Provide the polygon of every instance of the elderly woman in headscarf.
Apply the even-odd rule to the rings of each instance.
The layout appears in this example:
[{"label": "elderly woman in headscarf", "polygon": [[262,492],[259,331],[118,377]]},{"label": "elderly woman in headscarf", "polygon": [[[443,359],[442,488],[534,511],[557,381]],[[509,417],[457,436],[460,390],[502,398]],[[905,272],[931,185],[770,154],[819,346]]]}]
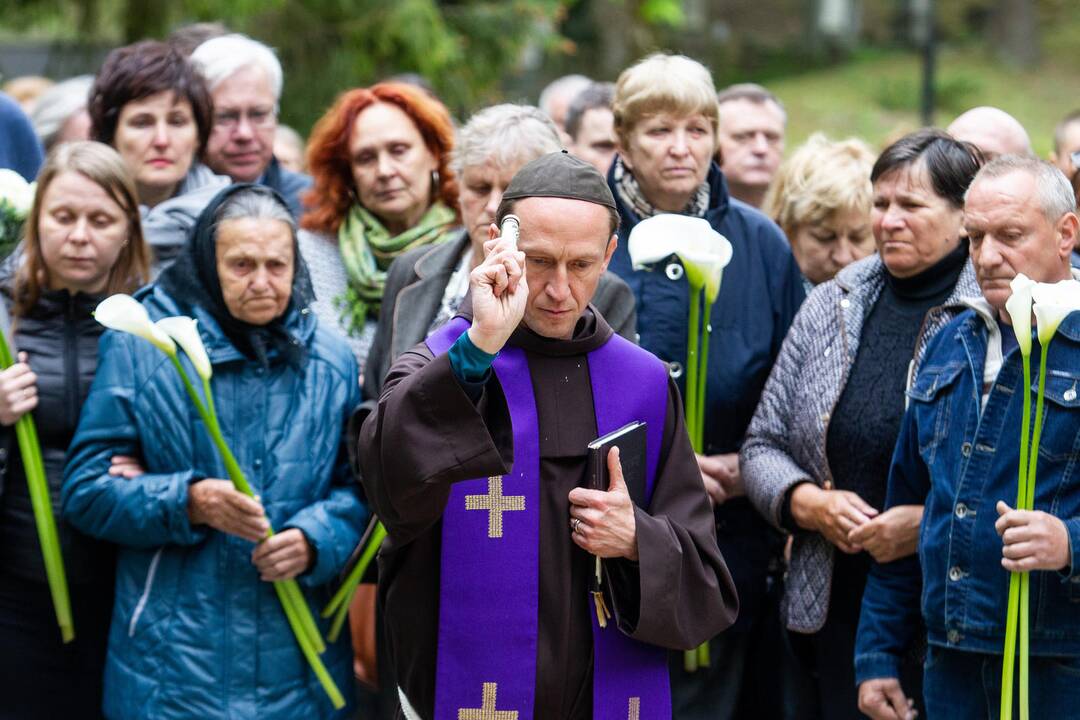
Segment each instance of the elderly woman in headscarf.
[{"label": "elderly woman in headscarf", "polygon": [[[356,361],[343,341],[323,327],[307,308],[312,296],[308,274],[298,254],[294,221],[282,197],[261,186],[235,185],[218,194],[199,217],[191,244],[157,282],[137,295],[152,319],[177,315],[194,316],[213,371],[212,384],[224,436],[257,496],[255,500],[235,490],[174,368],[154,346],[130,335],[110,331],[103,336],[99,369],[69,453],[62,494],[64,517],[81,531],[119,545],[116,592],[105,677],[105,714],[113,719],[339,717],[305,661],[270,581],[296,578],[314,615],[357,542],[367,514],[351,478],[342,438],[346,420],[359,401]],[[339,689],[352,687],[351,655],[345,638],[330,644],[322,658]],[[118,454],[141,457],[146,473],[129,479],[108,474],[109,458]]]}]

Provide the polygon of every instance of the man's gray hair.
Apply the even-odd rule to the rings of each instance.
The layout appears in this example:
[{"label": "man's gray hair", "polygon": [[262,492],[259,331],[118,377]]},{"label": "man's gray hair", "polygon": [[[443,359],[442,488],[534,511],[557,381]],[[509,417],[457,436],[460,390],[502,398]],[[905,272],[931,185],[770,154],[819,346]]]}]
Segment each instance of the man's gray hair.
[{"label": "man's gray hair", "polygon": [[297,233],[297,223],[289,209],[270,189],[256,185],[235,192],[225,200],[215,214],[215,226],[230,220],[243,219],[256,219],[277,220],[287,224],[295,241]]},{"label": "man's gray hair", "polygon": [[1036,185],[1036,194],[1040,207],[1048,221],[1053,225],[1066,213],[1077,211],[1076,199],[1070,182],[1056,166],[1046,161],[1027,156],[1015,155],[1002,155],[995,158],[982,167],[975,176],[965,194],[965,201],[972,188],[981,180],[999,178],[1015,172],[1025,172],[1034,178]]},{"label": "man's gray hair", "polygon": [[576,142],[584,116],[589,110],[600,109],[611,110],[615,92],[615,84],[608,82],[594,82],[576,95],[569,105],[565,121],[565,129],[568,135]]},{"label": "man's gray hair", "polygon": [[745,100],[760,105],[772,102],[780,110],[785,126],[787,121],[787,113],[784,105],[780,98],[763,86],[755,83],[735,83],[717,92],[717,101],[718,105],[739,100]]},{"label": "man's gray hair", "polygon": [[264,44],[241,34],[230,34],[208,40],[197,47],[191,56],[191,61],[206,81],[211,93],[216,86],[240,70],[250,67],[260,68],[266,73],[276,103],[280,98],[283,82],[283,73],[281,65],[273,50]]},{"label": "man's gray hair", "polygon": [[72,117],[87,107],[88,96],[94,81],[94,75],[79,75],[65,80],[51,87],[43,93],[35,104],[31,117],[31,121],[35,131],[42,143],[46,152],[50,150],[57,140],[66,122]]},{"label": "man's gray hair", "polygon": [[547,114],[534,106],[510,104],[501,104],[489,107],[473,115],[459,132],[456,144],[451,154],[450,167],[460,177],[466,168],[489,163],[502,168],[519,166],[539,157],[562,149],[557,127]]},{"label": "man's gray hair", "polygon": [[586,76],[579,74],[572,74],[560,77],[548,84],[541,92],[538,99],[538,105],[542,110],[550,115],[552,103],[557,96],[565,94],[573,97],[588,86],[592,81]]}]

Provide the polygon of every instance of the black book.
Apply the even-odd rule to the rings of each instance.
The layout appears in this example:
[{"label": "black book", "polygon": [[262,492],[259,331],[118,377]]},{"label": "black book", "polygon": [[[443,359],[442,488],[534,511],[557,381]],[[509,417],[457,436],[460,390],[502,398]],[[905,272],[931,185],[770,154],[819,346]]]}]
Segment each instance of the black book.
[{"label": "black book", "polygon": [[628,424],[589,443],[587,447],[589,455],[589,489],[607,491],[610,485],[610,480],[607,457],[611,448],[618,445],[623,475],[631,498],[638,507],[645,507],[646,468],[646,422],[638,421]]},{"label": "black book", "polygon": [[[596,439],[588,444],[589,464],[588,489],[608,491],[610,484],[610,475],[608,467],[608,455],[611,448],[617,446],[624,478],[631,500],[639,507],[644,507],[646,478],[646,422],[635,421]],[[600,558],[596,557],[594,576],[590,583],[590,590],[600,628],[604,628],[612,616],[604,593],[603,582],[603,566]]]}]

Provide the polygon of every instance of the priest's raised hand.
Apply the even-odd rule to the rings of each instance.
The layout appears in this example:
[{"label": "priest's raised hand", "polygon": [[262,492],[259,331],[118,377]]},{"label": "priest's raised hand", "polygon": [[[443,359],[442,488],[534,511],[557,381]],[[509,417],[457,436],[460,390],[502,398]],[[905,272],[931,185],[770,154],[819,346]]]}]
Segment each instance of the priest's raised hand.
[{"label": "priest's raised hand", "polygon": [[500,351],[521,321],[525,311],[529,293],[525,275],[526,257],[512,242],[498,236],[498,227],[493,224],[490,231],[491,239],[484,244],[485,258],[471,273],[470,278],[473,316],[468,338],[480,349],[492,355]]},{"label": "priest's raised hand", "polygon": [[592,554],[604,558],[624,558],[637,562],[638,556],[634,506],[624,479],[619,456],[619,449],[615,447],[608,453],[607,462],[611,480],[609,489],[605,491],[576,488],[569,493],[572,538],[577,545]]}]

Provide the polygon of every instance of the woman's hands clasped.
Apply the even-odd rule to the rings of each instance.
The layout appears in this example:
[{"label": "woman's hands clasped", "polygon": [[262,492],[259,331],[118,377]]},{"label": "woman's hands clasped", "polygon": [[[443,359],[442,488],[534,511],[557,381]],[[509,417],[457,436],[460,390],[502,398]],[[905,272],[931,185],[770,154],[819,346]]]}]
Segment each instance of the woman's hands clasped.
[{"label": "woman's hands clasped", "polygon": [[256,500],[237,490],[231,481],[209,478],[194,483],[189,487],[188,516],[192,525],[206,525],[222,532],[236,536],[257,544],[252,553],[252,561],[264,581],[275,581],[291,579],[306,571],[312,563],[314,554],[303,532],[292,527],[267,538],[270,527],[263,506]]},{"label": "woman's hands clasped", "polygon": [[853,554],[865,550],[878,562],[889,562],[914,553],[916,549],[923,507],[916,505],[897,506],[881,512],[869,505],[858,495],[851,491],[821,488],[811,483],[802,483],[791,494],[791,511],[793,519],[802,528],[820,533],[832,544],[844,553]]}]

